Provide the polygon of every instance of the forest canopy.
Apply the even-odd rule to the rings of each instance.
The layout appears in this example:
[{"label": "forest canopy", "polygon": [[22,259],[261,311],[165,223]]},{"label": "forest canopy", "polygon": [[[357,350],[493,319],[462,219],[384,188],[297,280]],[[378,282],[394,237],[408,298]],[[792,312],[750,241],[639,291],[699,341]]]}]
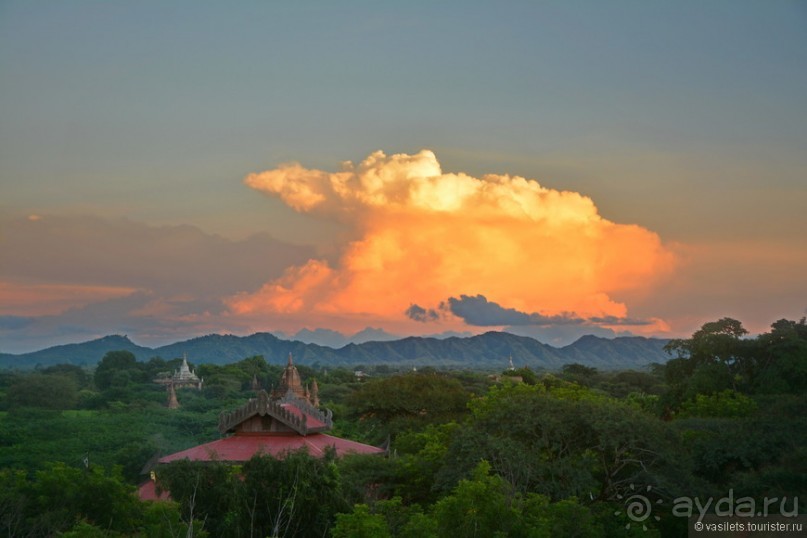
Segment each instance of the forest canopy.
[{"label": "forest canopy", "polygon": [[[727,317],[704,325],[689,338],[672,340],[666,346],[670,359],[645,370],[605,371],[572,362],[551,373],[524,368],[487,372],[433,369],[403,370],[383,364],[364,367],[362,377],[344,368],[298,367],[304,380],[318,380],[322,405],[334,411],[334,435],[389,448],[384,456],[315,457],[305,452],[288,453],[281,459],[262,454],[237,467],[223,462],[183,462],[154,466],[155,458],[218,438],[217,414],[238,407],[254,394],[255,383],[270,389],[282,371],[257,355],[229,364],[193,364],[205,388],[177,391],[180,409],[167,409],[165,388],[152,381],[179,368],[182,358],[140,360],[126,350],[108,352],[94,370],[59,364],[31,372],[0,370],[0,533],[11,536],[391,536],[679,536],[686,533],[686,519],[671,513],[675,499],[736,497],[793,499],[807,490],[807,325],[804,320],[777,320],[766,333],[751,337],[739,321]],[[152,473],[171,501],[147,502],[137,498],[136,487]],[[625,500],[638,492],[652,504],[652,517],[638,520],[628,512]]]}]

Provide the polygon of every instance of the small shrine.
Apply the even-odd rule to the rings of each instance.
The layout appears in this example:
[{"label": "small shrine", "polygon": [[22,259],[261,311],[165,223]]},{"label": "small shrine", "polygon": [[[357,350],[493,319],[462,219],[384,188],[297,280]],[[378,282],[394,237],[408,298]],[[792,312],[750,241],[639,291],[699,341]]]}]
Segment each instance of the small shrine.
[{"label": "small shrine", "polygon": [[203,384],[203,380],[189,367],[186,356],[183,356],[183,361],[179,368],[169,375],[165,374],[158,376],[154,381],[155,383],[168,386],[172,386],[175,388],[194,388],[201,391]]},{"label": "small shrine", "polygon": [[183,361],[179,368],[171,374],[166,373],[158,376],[154,381],[155,383],[166,386],[167,396],[167,406],[170,410],[179,408],[179,403],[177,399],[176,389],[193,388],[201,390],[203,385],[203,381],[188,365],[187,358],[183,355]]},{"label": "small shrine", "polygon": [[[310,386],[304,386],[290,355],[277,388],[270,393],[262,389],[257,391],[257,395],[235,410],[221,412],[218,427],[222,438],[159,458],[157,464],[166,464],[180,460],[240,463],[247,461],[257,454],[265,454],[282,459],[287,453],[306,449],[311,456],[322,457],[330,447],[338,457],[349,453],[370,454],[383,454],[385,449],[333,436],[325,433],[333,428],[332,414],[329,409],[319,409],[318,386],[314,380]],[[139,492],[142,499],[157,499],[153,475],[151,480],[141,485]]]}]

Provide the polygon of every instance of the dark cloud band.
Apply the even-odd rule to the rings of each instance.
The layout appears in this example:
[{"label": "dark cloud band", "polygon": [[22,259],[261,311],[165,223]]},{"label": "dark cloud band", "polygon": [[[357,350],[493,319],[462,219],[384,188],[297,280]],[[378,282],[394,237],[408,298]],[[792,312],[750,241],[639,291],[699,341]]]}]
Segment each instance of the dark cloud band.
[{"label": "dark cloud band", "polygon": [[474,296],[462,295],[458,297],[450,297],[440,304],[439,311],[434,309],[427,309],[415,304],[411,305],[405,312],[408,317],[414,320],[423,322],[434,321],[440,318],[440,311],[448,312],[464,320],[467,324],[481,327],[496,326],[524,326],[547,327],[591,325],[620,325],[633,326],[650,324],[650,321],[611,316],[583,318],[570,313],[547,316],[536,312],[523,312],[513,308],[504,307],[497,303],[489,300],[480,293]]}]

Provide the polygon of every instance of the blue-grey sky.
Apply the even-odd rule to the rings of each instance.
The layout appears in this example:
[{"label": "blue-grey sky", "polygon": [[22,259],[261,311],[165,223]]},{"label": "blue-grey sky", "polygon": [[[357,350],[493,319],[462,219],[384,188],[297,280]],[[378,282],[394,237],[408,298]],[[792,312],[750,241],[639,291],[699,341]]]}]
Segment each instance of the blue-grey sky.
[{"label": "blue-grey sky", "polygon": [[[522,175],[548,188],[590,196],[603,219],[654,231],[679,261],[665,284],[611,292],[610,297],[626,305],[631,317],[665,320],[671,334],[684,334],[716,316],[731,315],[760,330],[779,317],[800,317],[807,306],[807,210],[807,2],[763,1],[298,2],[96,1],[34,2],[0,0],[0,220],[0,281],[7,306],[0,306],[0,351],[19,351],[65,339],[128,330],[152,342],[218,328],[215,319],[203,327],[187,321],[196,308],[236,292],[255,293],[262,280],[253,274],[242,287],[224,286],[187,300],[178,332],[165,335],[124,304],[119,325],[96,326],[80,312],[103,301],[165,292],[135,276],[86,279],[81,260],[51,259],[43,249],[54,233],[24,229],[31,217],[64,219],[60,229],[76,231],[65,242],[92,241],[82,218],[97,218],[98,235],[122,233],[121,216],[140,229],[119,241],[142,241],[156,227],[187,225],[207,239],[243,244],[254,234],[269,234],[262,248],[309,246],[336,267],[356,230],[326,217],[296,212],[277,197],[266,196],[242,184],[245,176],[295,160],[307,168],[335,171],[343,161],[360,162],[373,152],[414,154],[425,148],[433,151],[445,173]],[[47,286],[75,285],[115,287],[117,293],[84,293],[47,305]],[[221,330],[279,330],[273,324],[243,326],[221,319]],[[520,305],[528,313],[554,314],[537,305]],[[43,263],[57,267],[46,274],[30,269]],[[274,267],[263,281],[278,278],[283,271]],[[289,268],[306,261],[289,255]],[[167,253],[163,263],[179,264]]]}]

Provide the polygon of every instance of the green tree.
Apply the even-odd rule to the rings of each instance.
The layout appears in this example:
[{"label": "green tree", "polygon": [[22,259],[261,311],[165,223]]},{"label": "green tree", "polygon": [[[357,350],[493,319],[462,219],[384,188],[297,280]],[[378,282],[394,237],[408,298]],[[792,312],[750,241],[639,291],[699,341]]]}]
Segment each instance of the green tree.
[{"label": "green tree", "polygon": [[736,380],[728,369],[722,364],[715,362],[704,362],[696,365],[692,373],[686,381],[686,385],[683,389],[683,401],[689,401],[694,399],[698,395],[710,395],[727,390],[736,392]]},{"label": "green tree", "polygon": [[[383,516],[390,531],[393,536],[409,535],[414,529],[413,519],[419,519],[423,512],[419,504],[404,504],[401,498],[396,496],[391,499],[377,501],[373,506],[374,512]],[[423,536],[422,533],[416,536]]]},{"label": "green tree", "polygon": [[69,466],[62,463],[53,463],[36,472],[33,481],[28,484],[25,493],[30,502],[29,506],[35,525],[55,531],[63,531],[71,528],[78,522],[83,521],[90,525],[96,525],[108,530],[123,533],[134,533],[142,514],[142,504],[134,494],[134,488],[124,483],[120,474],[115,471],[109,472],[98,466],[91,466],[88,470]]},{"label": "green tree", "polygon": [[506,537],[518,523],[518,512],[514,509],[512,501],[514,493],[507,482],[497,475],[490,474],[490,465],[482,461],[473,471],[470,479],[461,480],[451,495],[443,498],[436,503],[433,510],[438,529],[438,536],[463,538],[480,537]]},{"label": "green tree", "polygon": [[660,395],[664,389],[663,382],[660,377],[650,373],[634,371],[621,371],[612,375],[605,381],[597,385],[597,388],[604,390],[614,397],[623,398],[632,393],[651,395]]},{"label": "green tree", "polygon": [[399,486],[405,475],[401,462],[401,458],[387,458],[376,455],[356,454],[347,454],[338,461],[343,493],[349,504],[361,504],[372,503],[383,498],[388,498],[400,493]]},{"label": "green tree", "polygon": [[742,339],[748,332],[739,321],[729,318],[723,318],[717,321],[706,323],[688,339],[673,339],[664,348],[670,353],[687,360],[691,363],[691,372],[704,365],[719,365],[725,369],[732,384],[732,388],[736,390],[738,382],[742,381],[741,375],[747,373],[748,359],[748,344]]},{"label": "green tree", "polygon": [[148,536],[152,538],[172,538],[185,535],[187,528],[180,523],[178,505],[172,502],[148,503],[140,501],[135,495],[133,487],[124,483],[116,470],[109,471],[97,466],[86,468],[71,467],[60,463],[52,463],[30,476],[24,472],[8,469],[0,470],[0,533],[5,536],[65,536],[80,537]]},{"label": "green tree", "polygon": [[448,376],[435,373],[408,373],[378,380],[369,381],[347,399],[354,413],[377,430],[375,441],[380,443],[388,435],[431,423],[444,422],[464,416],[467,412],[466,406],[470,396],[459,381]]},{"label": "green tree", "polygon": [[322,458],[314,458],[304,451],[298,451],[286,454],[282,461],[267,455],[253,457],[242,466],[244,491],[242,503],[251,526],[260,536],[321,536],[328,532],[335,514],[348,508],[342,493],[340,477],[335,461],[335,455],[331,450]]},{"label": "green tree", "polygon": [[57,364],[40,370],[40,373],[47,375],[58,375],[71,378],[75,381],[76,385],[79,389],[88,388],[91,382],[91,378],[87,371],[83,368],[72,364]]},{"label": "green tree", "polygon": [[668,482],[682,473],[669,468],[675,459],[676,438],[666,424],[628,405],[578,387],[562,386],[546,390],[543,385],[534,386],[516,385],[494,388],[484,397],[470,402],[473,418],[454,438],[443,466],[437,477],[436,486],[444,490],[461,478],[481,459],[489,461],[494,470],[520,492],[533,492],[546,495],[555,501],[571,497],[607,499],[616,494],[621,486],[630,483],[642,484]]},{"label": "green tree", "polygon": [[[587,538],[597,538],[607,536],[603,526],[595,514],[588,507],[581,505],[575,498],[565,499],[551,504],[546,496],[532,494],[528,494],[522,504],[522,515],[521,534],[525,536],[550,538],[557,536]],[[618,536],[630,535],[624,527],[618,529]],[[613,518],[613,512],[608,512],[608,518]],[[647,536],[638,532],[633,534],[637,536]]]},{"label": "green tree", "polygon": [[280,460],[268,455],[257,455],[238,468],[223,463],[179,461],[157,469],[158,486],[168,491],[181,507],[183,522],[205,521],[204,529],[214,536],[322,536],[328,533],[335,514],[348,508],[341,490],[341,482],[332,451],[321,458],[315,458],[302,451],[287,454]]},{"label": "green tree", "polygon": [[739,321],[727,317],[718,321],[707,323],[690,338],[672,340],[664,348],[675,357],[664,366],[664,374],[669,388],[662,396],[662,402],[668,409],[671,416],[684,402],[693,402],[701,395],[709,396],[729,390],[749,394],[803,393],[807,388],[807,321],[804,317],[798,322],[782,319],[774,323],[770,332],[760,335],[756,338],[746,338],[747,332]]},{"label": "green tree", "polygon": [[673,422],[672,426],[681,432],[686,444],[686,450],[680,452],[693,460],[693,474],[724,490],[732,487],[738,496],[748,495],[754,497],[787,495],[791,497],[801,494],[807,486],[807,468],[798,457],[807,445],[807,399],[803,395],[759,395],[752,401],[757,403],[756,412],[744,416],[726,417],[702,417],[680,418]]},{"label": "green tree", "polygon": [[6,536],[23,536],[27,525],[27,515],[32,511],[30,495],[28,488],[25,472],[17,470],[0,468],[0,533]]},{"label": "green tree", "polygon": [[357,504],[351,513],[341,513],[336,515],[336,522],[331,531],[332,538],[390,538],[391,535],[386,522],[382,515],[370,513],[368,505],[362,504]]},{"label": "green tree", "polygon": [[141,533],[144,538],[182,538],[190,536],[197,538],[206,538],[209,534],[203,530],[203,521],[193,521],[193,528],[189,533],[189,525],[182,521],[179,506],[176,502],[164,500],[159,502],[146,502],[141,524]]},{"label": "green tree", "polygon": [[102,390],[109,388],[113,383],[114,375],[126,372],[130,380],[139,382],[146,381],[144,368],[142,364],[137,362],[136,357],[130,351],[111,351],[106,353],[96,368],[94,375],[94,380],[96,387]]},{"label": "green tree", "polygon": [[592,386],[596,381],[597,377],[599,374],[598,370],[595,368],[576,363],[571,363],[563,366],[562,369],[562,374],[565,379],[578,383],[585,386]]},{"label": "green tree", "polygon": [[436,521],[428,515],[420,512],[414,512],[401,529],[397,537],[400,538],[437,538],[438,527]]},{"label": "green tree", "polygon": [[506,375],[518,376],[521,377],[523,382],[529,385],[535,385],[538,381],[538,377],[535,372],[528,367],[527,366],[510,371],[503,372]]},{"label": "green tree", "polygon": [[394,461],[398,469],[393,483],[395,494],[400,496],[409,503],[414,502],[426,504],[435,501],[438,493],[434,480],[445,463],[449,448],[455,435],[463,427],[455,422],[450,422],[445,424],[429,425],[421,432],[406,432],[398,436],[393,446],[399,455]]},{"label": "green tree", "polygon": [[[535,538],[561,536],[596,538],[605,536],[605,527],[600,520],[602,516],[593,512],[574,498],[563,499],[552,503],[548,497],[532,493],[524,494],[518,492],[502,477],[491,473],[491,466],[482,460],[473,471],[470,478],[462,480],[452,492],[435,503],[432,509],[431,517],[436,524],[438,535],[442,537],[491,536],[510,536]],[[422,518],[416,518],[414,513],[408,525],[402,526],[405,531],[415,520],[422,525]],[[613,518],[613,511],[608,511],[607,519]],[[621,527],[619,535],[624,534],[625,529]]]},{"label": "green tree", "polygon": [[34,373],[18,377],[15,383],[9,387],[6,396],[6,403],[9,408],[28,407],[47,409],[72,409],[78,401],[78,394],[76,382],[72,376],[58,375],[49,375],[38,373]]},{"label": "green tree", "polygon": [[760,393],[802,393],[807,392],[807,318],[802,318],[799,322],[782,319],[772,324],[772,330],[759,336],[757,340],[758,346],[758,360],[753,387],[754,391]]},{"label": "green tree", "polygon": [[757,407],[756,402],[751,398],[741,393],[728,389],[717,393],[707,394],[696,394],[694,400],[685,402],[682,406],[680,415],[683,417],[689,416],[696,417],[744,417],[753,414]]},{"label": "green tree", "polygon": [[74,525],[71,529],[58,535],[63,538],[109,538],[112,536],[120,536],[120,533],[110,533],[102,528],[84,521],[80,521]]},{"label": "green tree", "polygon": [[241,516],[239,510],[240,488],[241,484],[232,467],[220,462],[193,462],[185,459],[157,469],[157,483],[159,491],[169,491],[172,498],[179,504],[184,524],[188,525],[195,521],[205,521],[204,528],[214,536],[232,536],[228,529],[237,524]]}]

